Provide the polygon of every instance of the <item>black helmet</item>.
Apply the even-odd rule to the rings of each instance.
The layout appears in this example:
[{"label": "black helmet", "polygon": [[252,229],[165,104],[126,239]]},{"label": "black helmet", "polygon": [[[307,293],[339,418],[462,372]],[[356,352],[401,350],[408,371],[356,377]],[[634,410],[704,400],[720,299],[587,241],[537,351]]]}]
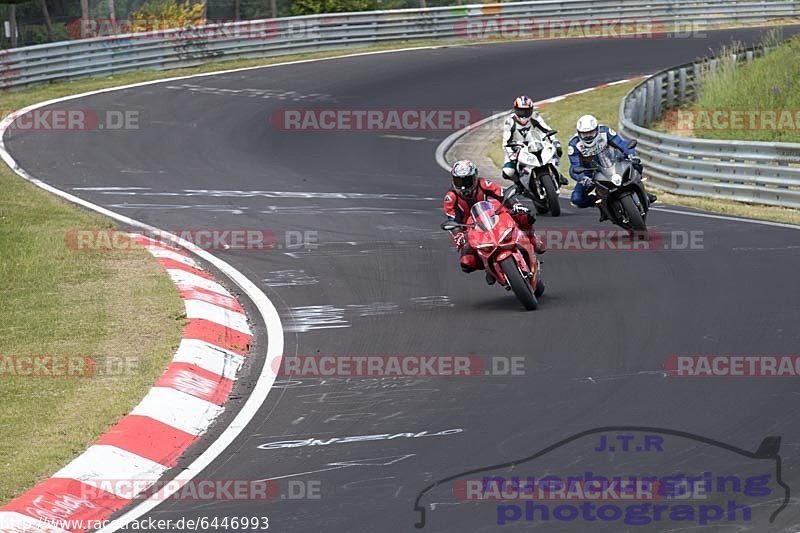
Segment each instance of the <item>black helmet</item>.
[{"label": "black helmet", "polygon": [[476,189],[478,184],[478,170],[476,166],[472,161],[466,160],[460,160],[453,165],[451,172],[453,187],[458,194],[465,197],[472,196]]}]

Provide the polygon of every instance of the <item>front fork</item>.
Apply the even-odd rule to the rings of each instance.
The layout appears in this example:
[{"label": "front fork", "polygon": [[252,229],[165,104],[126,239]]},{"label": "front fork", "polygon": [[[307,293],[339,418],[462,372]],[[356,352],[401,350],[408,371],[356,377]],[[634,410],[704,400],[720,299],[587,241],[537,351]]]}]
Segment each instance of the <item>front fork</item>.
[{"label": "front fork", "polygon": [[510,256],[513,256],[524,278],[530,282],[539,268],[538,259],[536,259],[536,265],[531,269],[526,262],[522,253],[518,249],[513,250],[505,250],[496,255],[491,262],[487,264],[487,268],[491,268],[491,271],[495,277],[506,290],[512,290],[505,275],[499,265],[501,261]]}]

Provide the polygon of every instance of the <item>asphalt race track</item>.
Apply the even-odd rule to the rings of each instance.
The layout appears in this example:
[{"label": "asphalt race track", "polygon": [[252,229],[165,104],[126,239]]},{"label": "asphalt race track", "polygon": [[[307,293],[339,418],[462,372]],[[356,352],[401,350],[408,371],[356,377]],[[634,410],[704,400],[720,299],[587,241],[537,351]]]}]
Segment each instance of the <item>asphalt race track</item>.
[{"label": "asphalt race track", "polygon": [[[751,42],[762,30],[708,32],[705,38],[680,39],[523,42],[380,54],[269,68],[155,84],[68,101],[57,108],[139,111],[138,129],[68,132],[11,130],[6,145],[22,167],[45,182],[133,218],[164,229],[267,229],[285,246],[268,251],[220,250],[214,251],[259,285],[279,309],[285,327],[286,356],[332,354],[381,355],[461,355],[523,359],[521,375],[384,379],[353,378],[280,380],[243,435],[204,472],[202,478],[230,480],[280,478],[286,491],[290,479],[320,488],[320,498],[164,502],[149,515],[157,518],[269,516],[271,530],[343,532],[413,531],[421,515],[413,508],[419,493],[438,480],[526,457],[581,432],[608,426],[637,426],[657,429],[610,429],[580,437],[516,467],[490,469],[493,475],[562,476],[590,471],[598,475],[669,475],[677,472],[737,475],[775,474],[776,462],[736,453],[730,447],[754,453],[766,436],[780,436],[783,482],[800,495],[800,429],[796,416],[799,386],[793,378],[712,379],[665,377],[662,368],[670,355],[800,355],[800,259],[798,230],[653,211],[648,221],[653,229],[673,236],[688,231],[702,236],[702,249],[631,251],[552,250],[543,257],[547,290],[537,311],[524,313],[512,294],[485,284],[482,273],[463,275],[447,235],[438,228],[448,177],[434,162],[434,149],[451,131],[384,132],[284,131],[274,127],[271,117],[285,108],[478,110],[484,115],[506,108],[519,92],[541,99],[693,60],[735,36]],[[419,504],[427,508],[425,530],[456,532],[539,528],[546,531],[655,531],[700,529],[699,522],[664,516],[648,525],[626,525],[611,518],[527,519],[525,508],[513,523],[514,509],[458,500],[449,481],[422,494]],[[793,500],[769,522],[786,495],[773,476],[768,491],[749,490],[720,500],[727,516],[704,524],[707,531],[797,531],[800,509]],[[539,217],[538,228],[612,228],[592,210],[579,211],[562,200],[562,218]],[[312,231],[317,247],[287,249],[284,236]],[[600,436],[634,435],[630,449],[604,450]],[[729,522],[728,499],[753,507],[749,522],[741,511]],[[321,440],[288,448],[263,444],[309,439]],[[338,437],[385,435],[360,442],[336,442]],[[512,523],[499,527],[499,514]]]}]

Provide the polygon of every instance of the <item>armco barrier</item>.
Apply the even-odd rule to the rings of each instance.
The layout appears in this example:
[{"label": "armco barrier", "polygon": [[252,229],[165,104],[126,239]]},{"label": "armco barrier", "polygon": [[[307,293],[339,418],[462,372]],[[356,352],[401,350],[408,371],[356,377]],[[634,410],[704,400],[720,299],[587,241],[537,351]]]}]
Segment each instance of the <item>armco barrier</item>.
[{"label": "armco barrier", "polygon": [[507,37],[526,37],[519,32],[539,33],[544,28],[549,36],[558,36],[557,21],[584,22],[598,30],[606,20],[612,27],[600,31],[623,32],[634,31],[679,34],[688,30],[687,24],[695,28],[710,24],[758,23],[776,19],[797,17],[799,11],[794,0],[745,0],[543,0],[541,1],[303,16],[239,22],[149,33],[139,33],[60,42],[2,51],[0,55],[0,85],[9,90],[44,82],[114,74],[144,69],[164,69],[193,66],[215,59],[255,58],[293,53],[368,46],[391,41],[407,41],[431,39],[479,39]]},{"label": "armco barrier", "polygon": [[[654,131],[645,126],[662,118],[665,111],[694,101],[702,69],[716,69],[718,60],[709,60],[677,66],[657,73],[633,88],[620,104],[620,129],[624,137],[637,139],[639,143],[637,150],[645,165],[645,172],[652,183],[675,194],[741,201],[767,205],[800,208],[800,144],[744,141],[713,140],[679,136]],[[755,49],[730,56],[734,62],[747,62],[763,53],[764,49]]]}]

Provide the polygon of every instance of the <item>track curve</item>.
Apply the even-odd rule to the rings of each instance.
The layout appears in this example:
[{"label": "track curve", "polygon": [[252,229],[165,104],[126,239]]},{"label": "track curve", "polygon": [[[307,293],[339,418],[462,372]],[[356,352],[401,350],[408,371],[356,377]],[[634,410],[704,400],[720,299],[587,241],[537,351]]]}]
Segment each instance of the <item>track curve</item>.
[{"label": "track curve", "polygon": [[[270,118],[276,110],[299,107],[366,109],[480,109],[484,114],[504,108],[511,95],[526,92],[539,99],[684,62],[736,37],[752,41],[759,30],[709,32],[704,39],[520,42],[372,55],[259,69],[126,89],[66,102],[58,107],[139,111],[139,129],[71,132],[10,131],[5,144],[23,168],[48,183],[133,218],[165,229],[244,228],[318,232],[319,247],[311,251],[229,251],[218,254],[268,293],[286,325],[285,354],[438,354],[523,357],[524,376],[416,379],[327,379],[278,382],[250,426],[202,475],[211,479],[290,479],[319,481],[320,500],[180,502],[165,502],[150,514],[157,518],[267,515],[277,531],[409,531],[417,519],[412,503],[422,489],[439,479],[524,456],[566,437],[597,426],[636,425],[679,429],[754,451],[766,435],[781,435],[784,481],[800,490],[797,450],[800,434],[795,418],[796,381],[788,379],[718,380],[665,378],[660,371],[671,354],[796,354],[800,343],[798,269],[797,230],[654,212],[649,223],[661,231],[703,231],[704,250],[553,252],[545,256],[546,293],[535,313],[522,313],[511,295],[483,283],[481,274],[463,275],[439,223],[447,179],[432,157],[435,147],[449,132],[426,131],[405,139],[372,132],[286,132],[271,127]],[[670,453],[596,458],[595,442],[550,458],[538,469],[554,473],[572,463],[655,472],[679,463],[689,471],[738,463],[685,443]],[[489,531],[499,529],[493,517],[469,504],[445,503],[445,493],[435,496],[427,527],[433,531]],[[565,206],[561,219],[540,218],[540,228],[600,227],[595,214]],[[386,434],[392,439],[259,450],[271,442]],[[754,522],[743,529],[784,531],[800,520],[800,512],[791,504],[773,524]],[[548,68],[512,73],[509,69],[533,58],[551,58]],[[580,529],[620,531],[618,522],[581,523]],[[305,284],[283,285],[287,271],[304,276]],[[576,531],[575,522],[543,524],[557,531]]]}]

